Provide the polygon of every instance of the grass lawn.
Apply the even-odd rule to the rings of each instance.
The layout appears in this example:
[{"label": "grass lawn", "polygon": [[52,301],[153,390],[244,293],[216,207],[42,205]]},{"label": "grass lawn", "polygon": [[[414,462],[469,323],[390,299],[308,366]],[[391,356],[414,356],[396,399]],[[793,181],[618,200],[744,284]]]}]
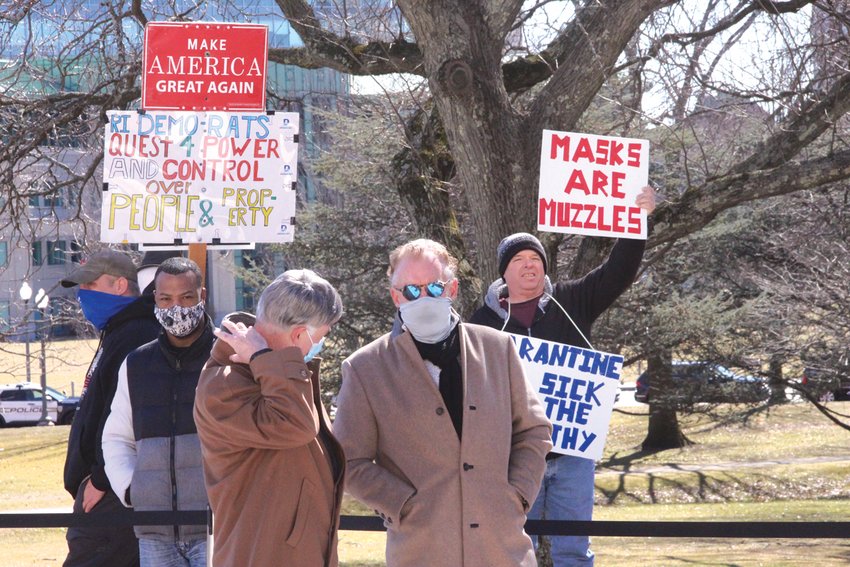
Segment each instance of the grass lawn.
[{"label": "grass lawn", "polygon": [[[633,458],[638,458],[641,465],[672,463],[708,463],[832,456],[850,457],[850,432],[835,425],[806,403],[795,403],[765,408],[744,409],[733,406],[719,407],[715,420],[701,414],[678,417],[686,435],[697,443],[681,449],[669,450],[654,454],[640,453],[640,445],[646,434],[646,406],[629,409],[630,413],[615,411],[607,440],[605,455],[601,463],[602,468],[625,469]],[[836,402],[832,406],[844,415],[850,415],[850,403]],[[769,436],[769,442],[764,442],[762,436]]]},{"label": "grass lawn", "polygon": [[[734,417],[730,407],[721,409],[719,422],[696,416],[681,417],[684,429],[694,446],[647,455],[638,449],[646,431],[646,417],[615,413],[605,455],[598,469],[595,519],[642,521],[847,521],[850,504],[850,433],[835,426],[806,404],[790,404],[751,413],[744,418]],[[786,567],[817,563],[819,567],[850,565],[850,538],[843,540],[757,540],[594,537],[593,546],[599,566],[754,566]],[[62,487],[62,470],[68,426],[0,429],[0,511],[71,507],[72,500]],[[15,567],[61,564],[66,549],[63,529],[0,529],[1,565]],[[70,392],[70,382],[75,381],[77,393],[96,342],[51,343],[48,358],[48,385]],[[341,532],[339,554],[344,566],[381,566],[386,538],[384,533]],[[0,353],[0,368],[7,368],[22,355]],[[370,513],[366,509],[347,499],[344,513]],[[16,370],[14,378],[0,381],[18,381],[20,374]],[[840,406],[850,411],[850,402]]]},{"label": "grass lawn", "polygon": [[[86,340],[73,340],[51,341],[45,343],[45,371],[47,385],[65,393],[79,395],[89,364],[95,353],[98,343],[96,338]],[[1,343],[0,348],[0,383],[18,383],[26,380],[26,359],[24,343]],[[40,383],[40,342],[30,342],[30,364],[31,382]]]}]

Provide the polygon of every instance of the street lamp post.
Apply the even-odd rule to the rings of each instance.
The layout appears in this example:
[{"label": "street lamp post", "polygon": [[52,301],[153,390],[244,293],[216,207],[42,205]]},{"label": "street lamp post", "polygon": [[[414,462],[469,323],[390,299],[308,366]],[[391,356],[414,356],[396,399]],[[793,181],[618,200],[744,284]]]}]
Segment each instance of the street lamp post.
[{"label": "street lamp post", "polygon": [[37,425],[51,425],[52,423],[49,419],[47,408],[46,373],[45,340],[45,336],[44,320],[46,308],[48,307],[49,298],[43,289],[39,289],[35,299],[36,307],[41,311],[42,326],[39,334],[41,347],[40,354],[41,388],[42,392],[42,413]]},{"label": "street lamp post", "polygon": [[24,325],[23,325],[25,341],[26,367],[26,372],[27,382],[31,382],[30,357],[29,330],[28,326],[29,318],[29,313],[28,304],[32,296],[32,289],[26,281],[24,281],[19,291],[19,295],[24,304]]}]

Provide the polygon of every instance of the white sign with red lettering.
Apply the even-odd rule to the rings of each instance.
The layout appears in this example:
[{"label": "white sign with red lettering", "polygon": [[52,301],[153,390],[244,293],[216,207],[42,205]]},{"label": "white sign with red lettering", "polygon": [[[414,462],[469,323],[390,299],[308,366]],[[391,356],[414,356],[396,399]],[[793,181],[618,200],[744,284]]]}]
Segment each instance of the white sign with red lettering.
[{"label": "white sign with red lettering", "polygon": [[538,230],[543,231],[618,238],[647,239],[647,213],[635,204],[636,198],[642,188],[648,184],[649,141],[645,140],[543,130],[538,207]]},{"label": "white sign with red lettering", "polygon": [[295,113],[164,112],[109,111],[104,140],[104,173],[101,240],[105,242],[168,244],[206,243],[216,245],[251,242],[289,242],[293,240],[296,193],[299,114]]},{"label": "white sign with red lettering", "polygon": [[146,110],[247,110],[264,111],[268,46],[268,29],[266,25],[211,22],[149,22],[145,28],[142,83],[142,108]]}]

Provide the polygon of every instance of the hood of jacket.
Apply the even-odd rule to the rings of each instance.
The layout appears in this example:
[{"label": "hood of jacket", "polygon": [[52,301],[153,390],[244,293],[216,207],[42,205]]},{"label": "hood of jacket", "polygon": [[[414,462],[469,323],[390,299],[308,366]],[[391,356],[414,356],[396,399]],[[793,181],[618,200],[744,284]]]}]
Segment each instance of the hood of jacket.
[{"label": "hood of jacket", "polygon": [[[504,297],[508,297],[508,290],[506,282],[501,277],[491,283],[485,296],[484,303],[504,321],[508,317],[508,313],[500,304],[499,300]],[[544,312],[554,290],[548,275],[544,276],[544,292],[538,304],[538,308]]]},{"label": "hood of jacket", "polygon": [[[223,365],[231,364],[230,358],[235,352],[233,348],[226,342],[222,340],[216,339],[211,350],[211,356],[218,362]],[[256,318],[254,315],[246,312],[236,312],[228,314],[224,317],[222,322],[227,321],[234,323],[243,323],[246,327],[250,327],[255,324]],[[222,324],[220,328],[221,332],[230,334]]]},{"label": "hood of jacket", "polygon": [[106,333],[120,326],[129,320],[138,319],[150,319],[156,321],[154,313],[154,307],[155,303],[152,295],[142,295],[123,309],[111,317],[102,331]]}]

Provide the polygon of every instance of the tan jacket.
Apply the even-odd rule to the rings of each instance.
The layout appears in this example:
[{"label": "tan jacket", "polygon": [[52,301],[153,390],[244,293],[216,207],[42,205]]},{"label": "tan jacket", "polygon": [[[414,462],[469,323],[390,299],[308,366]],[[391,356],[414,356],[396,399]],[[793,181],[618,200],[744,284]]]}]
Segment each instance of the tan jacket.
[{"label": "tan jacket", "polygon": [[[195,401],[194,415],[201,444],[206,487],[213,512],[214,548],[213,564],[217,567],[301,567],[336,566],[339,513],[343,491],[344,455],[330,428],[330,422],[319,398],[318,361],[305,365],[301,352],[295,347],[259,355],[248,365],[229,362],[232,347],[220,340],[214,344],[211,357],[200,376]],[[240,313],[235,319],[251,325],[254,318]]]},{"label": "tan jacket", "polygon": [[551,426],[539,401],[526,382],[517,353],[508,335],[483,326],[461,324],[461,365],[465,389],[462,440],[458,438],[439,391],[408,333],[384,336],[356,352],[343,363],[343,378],[334,430],[348,458],[347,491],[382,515],[388,530],[387,566],[515,567],[536,565],[531,540],[523,529],[529,503],[535,500],[545,469],[545,454],[551,449]]}]

